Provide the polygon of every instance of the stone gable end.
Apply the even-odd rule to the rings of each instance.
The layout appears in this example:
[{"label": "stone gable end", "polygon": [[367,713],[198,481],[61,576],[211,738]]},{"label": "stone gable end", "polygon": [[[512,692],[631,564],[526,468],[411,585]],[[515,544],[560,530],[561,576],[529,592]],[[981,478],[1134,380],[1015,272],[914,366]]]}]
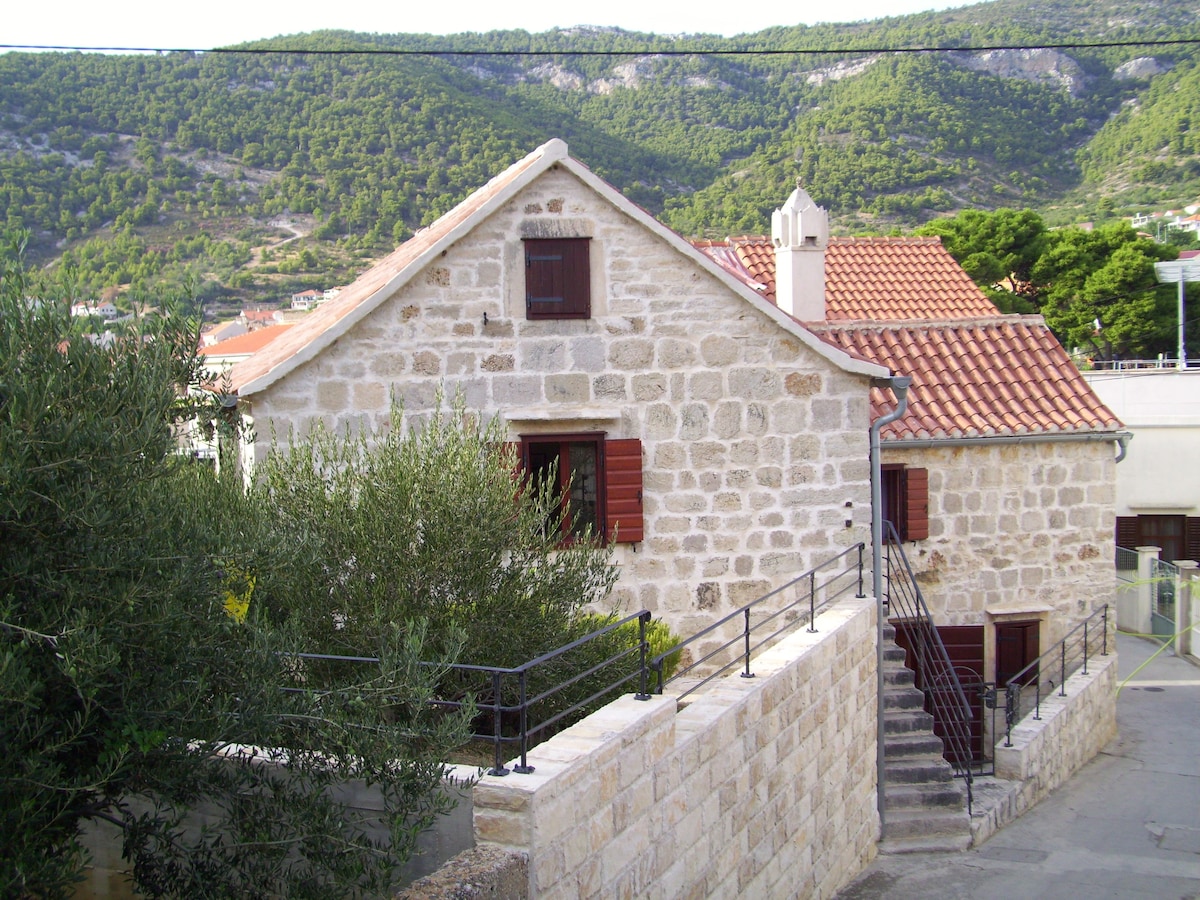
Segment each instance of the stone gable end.
[{"label": "stone gable end", "polygon": [[[469,408],[504,417],[511,439],[530,434],[603,432],[606,438],[636,438],[642,442],[644,541],[616,546],[622,573],[615,596],[625,610],[648,608],[686,634],[783,583],[853,543],[869,540],[868,379],[837,368],[751,301],[557,165],[545,172],[412,276],[391,296],[317,355],[250,399],[258,440],[254,455],[265,455],[270,434],[305,433],[317,419],[337,429],[385,428],[392,394],[402,400],[409,425],[426,417],[439,396],[461,393]],[[526,319],[524,237],[589,238],[591,316],[578,319]]]}]

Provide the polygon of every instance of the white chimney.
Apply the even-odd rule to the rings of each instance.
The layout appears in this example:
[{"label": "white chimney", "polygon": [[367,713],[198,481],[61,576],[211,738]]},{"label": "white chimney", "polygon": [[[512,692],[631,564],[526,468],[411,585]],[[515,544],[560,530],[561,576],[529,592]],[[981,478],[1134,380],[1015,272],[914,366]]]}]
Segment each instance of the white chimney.
[{"label": "white chimney", "polygon": [[825,321],[825,252],[829,237],[828,216],[826,211],[817,205],[801,187],[797,186],[782,208],[772,213],[772,239],[775,249],[776,275],[776,301],[779,308],[802,321]]}]

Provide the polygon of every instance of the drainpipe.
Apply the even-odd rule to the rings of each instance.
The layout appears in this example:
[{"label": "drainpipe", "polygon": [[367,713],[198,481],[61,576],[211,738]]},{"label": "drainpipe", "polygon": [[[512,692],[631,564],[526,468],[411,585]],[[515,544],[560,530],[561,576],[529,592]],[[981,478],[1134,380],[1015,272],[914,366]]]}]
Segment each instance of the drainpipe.
[{"label": "drainpipe", "polygon": [[1128,445],[1133,436],[1131,433],[1122,433],[1117,435],[1117,440],[1119,447],[1119,451],[1114,462],[1118,464],[1125,459],[1127,452]]},{"label": "drainpipe", "polygon": [[884,685],[883,666],[883,632],[884,620],[882,604],[883,583],[882,570],[882,538],[883,532],[880,445],[880,432],[884,426],[902,417],[907,409],[907,393],[913,379],[907,376],[894,376],[884,379],[874,379],[871,386],[891,389],[897,401],[895,409],[873,422],[870,428],[870,456],[872,511],[872,548],[873,592],[877,603],[877,805],[882,829],[884,822],[884,786],[885,782],[884,743],[885,732],[883,698]]}]

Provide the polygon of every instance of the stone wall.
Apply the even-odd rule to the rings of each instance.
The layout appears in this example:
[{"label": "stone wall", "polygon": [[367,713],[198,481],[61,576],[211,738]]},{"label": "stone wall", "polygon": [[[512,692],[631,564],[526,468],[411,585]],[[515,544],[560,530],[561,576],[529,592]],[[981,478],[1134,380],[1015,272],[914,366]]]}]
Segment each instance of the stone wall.
[{"label": "stone wall", "polygon": [[[840,369],[796,336],[800,326],[781,324],[781,314],[741,296],[686,254],[637,222],[563,168],[542,175],[403,285],[340,338],[273,385],[242,401],[258,436],[251,455],[262,458],[273,434],[305,433],[317,421],[344,430],[401,425],[389,421],[390,396],[402,399],[408,425],[427,417],[441,388],[448,397],[460,392],[469,408],[503,417],[513,440],[523,434],[604,432],[608,438],[639,438],[643,449],[645,541],[617,546],[616,561],[622,571],[615,598],[626,612],[646,608],[688,635],[851,545],[869,539],[868,379]],[[592,317],[585,320],[526,320],[522,236],[590,237]]]},{"label": "stone wall", "polygon": [[1042,619],[1041,646],[1047,648],[1104,603],[1115,603],[1114,528],[1115,467],[1113,443],[1104,441],[1037,442],[909,449],[885,444],[882,461],[929,469],[929,538],[907,544],[905,550],[937,625],[989,624],[999,618],[1029,617]]},{"label": "stone wall", "polygon": [[1096,755],[1117,733],[1116,711],[1117,657],[1114,649],[1108,656],[1091,657],[1086,675],[1081,669],[1067,679],[1064,692],[1053,688],[1043,697],[1038,718],[1034,720],[1032,712],[1013,728],[1010,748],[1001,735],[995,747],[995,769],[997,777],[1017,783],[1019,787],[1007,796],[1005,808],[992,811],[1002,821],[1007,821],[1022,814],[1064,783]]},{"label": "stone wall", "polygon": [[669,694],[644,701],[624,697],[530,751],[533,774],[483,778],[474,790],[476,840],[528,858],[530,898],[831,897],[874,858],[879,831],[875,786],[876,676],[874,600],[843,600],[815,620],[816,634],[800,629],[753,661],[754,678],[727,677],[681,701]]}]

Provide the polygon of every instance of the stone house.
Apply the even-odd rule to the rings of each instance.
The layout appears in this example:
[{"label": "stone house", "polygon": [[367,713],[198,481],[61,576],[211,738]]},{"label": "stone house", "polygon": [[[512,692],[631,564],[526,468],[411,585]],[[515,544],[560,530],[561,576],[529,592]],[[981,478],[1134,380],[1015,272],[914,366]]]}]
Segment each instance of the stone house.
[{"label": "stone house", "polygon": [[[895,525],[938,629],[956,663],[970,668],[981,681],[1003,681],[1060,640],[1066,632],[1114,596],[1112,533],[1114,528],[1115,468],[1128,437],[1119,420],[1097,397],[1039,316],[1002,315],[935,238],[829,238],[824,212],[799,188],[776,216],[772,238],[743,237],[699,244],[707,254],[837,347],[913,379],[904,416],[881,430],[883,516]],[[897,405],[888,389],[872,390],[872,421]],[[803,227],[786,228],[788,219],[805,221]]]},{"label": "stone house", "polygon": [[[890,377],[890,369],[819,337],[713,259],[664,226],[568,155],[564,142],[552,140],[503,172],[274,341],[229,372],[240,410],[259,438],[243,450],[246,467],[268,450],[265,436],[305,432],[317,419],[336,429],[412,425],[428,415],[440,396],[460,393],[469,408],[501,418],[529,470],[540,470],[555,461],[574,476],[572,507],[612,543],[620,575],[614,599],[625,612],[647,608],[687,635],[858,542],[870,539],[868,440],[872,382]],[[406,423],[388,423],[392,394],[403,401]]]}]

